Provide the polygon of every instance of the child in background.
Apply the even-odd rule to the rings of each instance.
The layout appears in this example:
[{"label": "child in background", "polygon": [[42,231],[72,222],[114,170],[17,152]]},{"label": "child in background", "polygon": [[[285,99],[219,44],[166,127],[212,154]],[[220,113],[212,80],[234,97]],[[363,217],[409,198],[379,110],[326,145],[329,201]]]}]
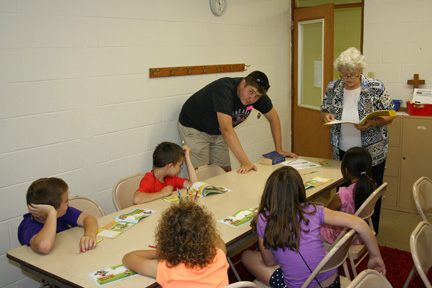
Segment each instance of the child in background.
[{"label": "child in background", "polygon": [[[190,154],[190,148],[186,145],[182,146],[169,142],[161,142],[155,149],[153,153],[153,169],[150,173],[146,173],[141,181],[138,190],[134,193],[133,204],[138,204],[148,202],[172,195],[179,189],[186,187],[191,187],[194,182],[198,181],[196,173],[191,161]],[[183,161],[185,161],[190,179],[183,178],[176,176],[180,171]]]},{"label": "child in background", "polygon": [[[251,224],[252,229],[257,232],[260,251],[245,250],[242,255],[242,263],[257,279],[272,287],[301,287],[309,276],[326,254],[320,234],[320,228],[323,223],[346,227],[353,229],[358,233],[365,243],[369,252],[368,268],[376,270],[385,275],[385,267],[375,238],[366,222],[359,218],[348,214],[328,209],[320,205],[315,205],[307,201],[304,185],[301,176],[294,168],[286,166],[274,171],[267,180],[259,207],[258,214],[253,220]],[[339,276],[336,269],[317,274],[316,280],[311,283],[308,287],[314,287],[319,284],[323,287],[340,287]]]},{"label": "child in background", "polygon": [[53,178],[42,178],[33,182],[28,189],[26,197],[29,213],[25,214],[18,228],[18,239],[22,245],[28,245],[35,251],[45,254],[50,252],[55,243],[56,233],[69,229],[78,225],[84,227],[84,234],[81,238],[79,244],[80,248],[83,252],[95,248],[97,244],[96,235],[98,228],[97,220],[92,216],[74,208],[68,206],[68,195],[69,193],[68,186],[62,179],[51,177]]},{"label": "child in background", "polygon": [[227,271],[229,267],[226,257],[226,247],[216,230],[214,219],[210,213],[194,201],[186,202],[181,200],[179,204],[174,204],[164,211],[156,230],[156,250],[141,250],[130,252],[123,257],[123,263],[127,268],[143,275],[155,277],[158,284],[165,288],[200,287],[222,287],[229,284]]},{"label": "child in background", "polygon": [[[372,165],[372,159],[370,154],[367,149],[360,147],[352,147],[344,155],[341,166],[341,170],[343,177],[349,181],[350,185],[347,187],[340,187],[338,191],[333,198],[327,207],[327,208],[351,214],[355,214],[357,210],[376,188],[376,184],[370,176]],[[321,235],[327,243],[333,243],[343,229],[344,228],[330,225],[324,225],[321,229]],[[354,244],[362,244],[361,239],[357,238]]]}]

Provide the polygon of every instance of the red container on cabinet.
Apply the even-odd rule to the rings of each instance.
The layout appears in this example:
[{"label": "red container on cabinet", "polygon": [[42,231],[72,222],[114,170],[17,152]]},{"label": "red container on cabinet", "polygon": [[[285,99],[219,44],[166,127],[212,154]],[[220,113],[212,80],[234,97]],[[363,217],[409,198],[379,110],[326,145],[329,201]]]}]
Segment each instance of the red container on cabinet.
[{"label": "red container on cabinet", "polygon": [[428,104],[412,103],[409,101],[406,102],[408,113],[409,115],[418,116],[432,116],[432,104]]}]

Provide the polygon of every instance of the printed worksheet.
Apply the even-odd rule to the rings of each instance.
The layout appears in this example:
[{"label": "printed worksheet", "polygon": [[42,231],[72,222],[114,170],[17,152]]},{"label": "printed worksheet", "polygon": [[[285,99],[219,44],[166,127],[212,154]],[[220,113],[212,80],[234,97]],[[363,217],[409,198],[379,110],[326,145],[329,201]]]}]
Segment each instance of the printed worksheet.
[{"label": "printed worksheet", "polygon": [[240,209],[235,212],[227,217],[218,221],[218,222],[229,225],[234,227],[238,227],[248,223],[257,215],[258,211],[258,205],[255,206],[249,209]]},{"label": "printed worksheet", "polygon": [[137,273],[133,271],[128,269],[121,264],[119,265],[118,265],[102,269],[88,273],[88,276],[99,286],[101,286],[128,278],[134,276],[138,275]]},{"label": "printed worksheet", "polygon": [[298,159],[290,160],[280,163],[286,166],[290,166],[296,169],[297,170],[305,169],[307,168],[320,167],[321,165],[314,163],[300,158],[296,158]]}]

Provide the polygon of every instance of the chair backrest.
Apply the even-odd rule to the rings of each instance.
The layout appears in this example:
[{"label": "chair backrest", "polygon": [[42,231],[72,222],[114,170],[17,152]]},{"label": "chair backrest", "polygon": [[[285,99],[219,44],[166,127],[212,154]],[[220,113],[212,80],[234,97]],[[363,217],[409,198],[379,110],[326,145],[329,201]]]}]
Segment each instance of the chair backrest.
[{"label": "chair backrest", "polygon": [[363,219],[367,219],[367,218],[371,217],[374,212],[374,208],[378,200],[382,195],[385,191],[388,185],[389,184],[385,182],[371,193],[369,196],[357,210],[355,214],[354,215],[359,217]]},{"label": "chair backrest", "polygon": [[[369,196],[357,210],[355,214],[354,215],[359,217],[360,218],[365,219],[369,219],[368,223],[372,230],[374,232],[374,228],[372,222],[370,218],[371,217],[374,212],[374,208],[376,203],[385,191],[389,183],[385,182],[371,193]],[[335,243],[346,233],[347,229],[348,228],[344,228],[337,238],[335,239],[334,243]]]},{"label": "chair backrest", "polygon": [[420,177],[413,185],[412,191],[413,195],[414,201],[417,207],[417,209],[423,221],[428,221],[427,217],[426,217],[425,213],[428,209],[432,208],[432,182],[429,178],[425,177]]},{"label": "chair backrest", "polygon": [[351,245],[353,241],[356,234],[355,230],[352,229],[346,233],[339,241],[335,243],[331,249],[314,270],[302,286],[302,288],[308,287],[311,282],[314,281],[315,277],[320,273],[335,269],[342,265],[346,259]]},{"label": "chair backrest", "polygon": [[112,192],[112,197],[113,203],[117,211],[133,206],[133,198],[135,193],[139,187],[140,182],[144,175],[145,174],[137,174],[122,178],[115,183]]},{"label": "chair backrest", "polygon": [[410,248],[414,264],[418,273],[420,276],[426,287],[431,288],[432,286],[427,277],[427,273],[432,265],[432,225],[427,221],[421,221],[414,230],[411,234],[410,239]]},{"label": "chair backrest", "polygon": [[238,282],[232,283],[230,285],[222,287],[225,288],[257,288],[257,287],[253,282],[247,281],[242,281]]},{"label": "chair backrest", "polygon": [[348,288],[392,288],[392,285],[390,283],[383,275],[376,271],[372,269],[368,269],[364,270],[356,277],[353,280],[347,287]]},{"label": "chair backrest", "polygon": [[70,198],[69,199],[69,206],[73,207],[97,218],[105,216],[105,213],[102,207],[94,200],[88,197],[84,196],[74,196]]},{"label": "chair backrest", "polygon": [[199,181],[203,181],[209,178],[211,178],[221,174],[226,173],[226,171],[219,166],[213,164],[209,164],[209,165],[202,166],[197,168],[196,171],[197,177]]}]

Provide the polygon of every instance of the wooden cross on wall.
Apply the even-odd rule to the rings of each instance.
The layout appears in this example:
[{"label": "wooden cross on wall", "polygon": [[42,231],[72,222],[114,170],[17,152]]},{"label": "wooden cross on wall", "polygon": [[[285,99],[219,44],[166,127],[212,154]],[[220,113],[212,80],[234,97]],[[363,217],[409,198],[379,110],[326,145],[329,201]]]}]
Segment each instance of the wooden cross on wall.
[{"label": "wooden cross on wall", "polygon": [[414,74],[414,79],[412,80],[407,80],[407,84],[412,84],[413,86],[413,91],[414,89],[419,87],[419,85],[425,84],[425,80],[420,80],[419,78],[419,74]]}]

